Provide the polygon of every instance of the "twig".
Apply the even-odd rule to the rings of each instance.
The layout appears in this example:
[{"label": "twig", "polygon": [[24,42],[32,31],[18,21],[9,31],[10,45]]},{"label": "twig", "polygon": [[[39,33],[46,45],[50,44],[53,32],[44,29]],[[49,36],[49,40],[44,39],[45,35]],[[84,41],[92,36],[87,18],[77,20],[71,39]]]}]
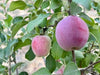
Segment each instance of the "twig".
[{"label": "twig", "polygon": [[93,41],[91,48],[90,46],[89,52],[93,52],[90,50],[92,50],[94,46],[94,42]]},{"label": "twig", "polygon": [[73,49],[72,52],[73,62],[76,63],[75,52]]},{"label": "twig", "polygon": [[98,63],[100,63],[100,61],[98,61],[90,65],[86,68],[85,67],[84,71],[88,69],[94,65]]},{"label": "twig", "polygon": [[56,25],[50,25],[47,27],[54,27]]},{"label": "twig", "polygon": [[71,3],[72,1],[73,0],[69,0],[67,1]]},{"label": "twig", "polygon": [[[46,27],[43,28],[43,33],[39,35],[44,35],[48,28]],[[47,27],[55,27],[55,25],[50,25]]]},{"label": "twig", "polygon": [[[12,53],[14,53],[14,57],[13,61],[15,64],[16,66],[16,62],[15,51]],[[18,73],[18,68],[16,68],[16,75],[20,75]]]},{"label": "twig", "polygon": [[98,61],[94,63],[85,68],[86,69],[81,69],[80,72],[81,70],[81,75],[85,75],[85,71],[94,66],[95,64],[100,63],[100,61]]},{"label": "twig", "polygon": [[81,75],[85,75],[84,72],[84,70],[81,70]]},{"label": "twig", "polygon": [[83,8],[85,14],[86,11],[84,6],[84,10]]},{"label": "twig", "polygon": [[[18,73],[18,68],[16,68],[16,75],[20,75]],[[14,62],[16,65],[16,60]]]},{"label": "twig", "polygon": [[94,42],[93,41],[91,48],[89,45],[89,48],[87,52],[87,53],[91,53],[94,46]]},{"label": "twig", "polygon": [[100,61],[98,61],[90,65],[84,69],[79,70],[81,71],[81,75],[84,75],[84,72],[95,65],[95,64],[100,63]]},{"label": "twig", "polygon": [[9,75],[11,75],[11,56],[9,56],[9,60],[8,64],[9,62],[8,69]]}]

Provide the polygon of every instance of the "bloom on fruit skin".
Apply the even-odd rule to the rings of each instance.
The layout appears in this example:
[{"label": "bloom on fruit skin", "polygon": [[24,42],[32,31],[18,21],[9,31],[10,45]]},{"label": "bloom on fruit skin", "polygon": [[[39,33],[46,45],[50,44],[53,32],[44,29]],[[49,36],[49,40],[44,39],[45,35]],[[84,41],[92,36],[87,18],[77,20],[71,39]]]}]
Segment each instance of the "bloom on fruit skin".
[{"label": "bloom on fruit skin", "polygon": [[69,16],[63,19],[57,24],[55,36],[56,36],[56,39],[60,47],[66,51],[78,50],[82,48],[86,43],[88,39],[89,35],[89,31],[87,25],[82,19],[77,16]]},{"label": "bloom on fruit skin", "polygon": [[32,41],[32,46],[31,44],[32,48],[32,49],[35,55],[39,57],[44,56],[45,56],[49,53],[51,45],[51,40],[48,36],[44,35],[37,35],[39,36],[35,36]]}]

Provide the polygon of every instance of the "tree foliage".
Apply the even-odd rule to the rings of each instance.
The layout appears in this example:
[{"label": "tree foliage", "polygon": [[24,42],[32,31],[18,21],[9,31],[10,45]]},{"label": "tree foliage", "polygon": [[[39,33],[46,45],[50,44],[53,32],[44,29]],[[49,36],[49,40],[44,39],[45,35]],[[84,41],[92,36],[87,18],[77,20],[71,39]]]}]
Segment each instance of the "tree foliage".
[{"label": "tree foliage", "polygon": [[[46,67],[40,69],[31,75],[39,75],[41,74],[46,75],[50,75],[54,73],[59,69],[61,65],[65,65],[66,67],[64,71],[64,75],[81,75],[80,71],[79,70],[83,69],[87,71],[87,72],[84,73],[89,73],[94,74],[92,73],[99,74],[100,74],[100,63],[94,64],[93,63],[98,62],[100,58],[100,34],[100,1],[98,0],[29,0],[32,2],[30,2],[27,0],[18,0],[14,1],[12,0],[8,8],[7,5],[8,4],[10,0],[5,0],[4,3],[0,3],[0,7],[3,9],[0,9],[0,14],[4,15],[5,19],[2,19],[0,22],[0,74],[7,75],[9,74],[9,68],[8,66],[3,65],[3,62],[7,63],[11,63],[15,62],[15,64],[10,67],[11,68],[11,72],[15,74],[16,69],[22,65],[23,65],[24,62],[16,63],[16,52],[17,54],[18,50],[27,45],[31,46],[31,44],[32,39],[34,36],[42,34],[47,35],[51,38],[52,41],[50,53],[46,58],[45,56],[46,60],[45,63]],[[89,39],[85,46],[79,51],[75,51],[76,59],[76,64],[72,62],[72,56],[71,52],[66,52],[61,48],[59,46],[56,41],[55,35],[55,31],[57,23],[63,18],[69,15],[69,10],[71,15],[76,15],[83,19],[85,21],[88,26],[90,34],[89,35]],[[27,11],[28,15],[22,16],[17,16],[13,17],[8,13],[11,12],[16,12],[16,10]],[[36,57],[32,51],[31,47],[30,47],[29,51],[25,54],[25,58],[30,61],[34,60],[35,56]],[[93,17],[87,14],[87,12],[94,11],[97,13],[95,17]],[[22,72],[18,74],[21,75],[28,75],[28,73],[26,72]],[[92,66],[91,68],[87,70],[87,67],[90,67],[88,66],[92,64]],[[15,38],[18,34],[20,37]],[[5,47],[4,49],[2,46],[3,44]],[[20,31],[21,33],[18,32]],[[57,61],[59,60],[60,62]]]}]

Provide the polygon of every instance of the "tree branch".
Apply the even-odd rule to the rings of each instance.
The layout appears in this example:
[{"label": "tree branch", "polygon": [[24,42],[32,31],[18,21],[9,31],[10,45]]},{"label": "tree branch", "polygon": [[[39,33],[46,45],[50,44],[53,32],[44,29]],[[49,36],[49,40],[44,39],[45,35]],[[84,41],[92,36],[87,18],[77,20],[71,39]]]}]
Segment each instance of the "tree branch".
[{"label": "tree branch", "polygon": [[8,60],[9,64],[8,69],[9,75],[11,75],[11,56],[9,56],[9,62]]},{"label": "tree branch", "polygon": [[71,3],[72,1],[73,0],[69,0],[67,1]]},{"label": "tree branch", "polygon": [[[14,57],[13,62],[16,64],[14,65],[18,64],[16,62],[15,51],[12,53],[14,53]],[[19,74],[18,69],[18,68],[16,68],[16,75],[19,75],[18,72]]]},{"label": "tree branch", "polygon": [[47,27],[54,27],[56,25],[50,25]]},{"label": "tree branch", "polygon": [[81,75],[84,75],[84,72],[89,69],[89,68],[94,66],[95,64],[100,63],[100,61],[98,61],[90,65],[84,69],[79,70],[81,71]]},{"label": "tree branch", "polygon": [[86,69],[81,69],[80,72],[81,70],[81,75],[85,75],[85,71],[94,66],[95,64],[100,63],[100,61],[98,61],[94,63],[85,68]]},{"label": "tree branch", "polygon": [[[18,73],[18,68],[16,68],[16,75],[20,75]],[[14,62],[16,65],[16,60]]]},{"label": "tree branch", "polygon": [[98,61],[90,65],[86,68],[85,67],[84,71],[88,69],[94,65],[98,63],[100,63],[100,61]]},{"label": "tree branch", "polygon": [[94,42],[93,41],[92,45],[89,50],[89,53],[93,51],[92,50],[94,46]]}]

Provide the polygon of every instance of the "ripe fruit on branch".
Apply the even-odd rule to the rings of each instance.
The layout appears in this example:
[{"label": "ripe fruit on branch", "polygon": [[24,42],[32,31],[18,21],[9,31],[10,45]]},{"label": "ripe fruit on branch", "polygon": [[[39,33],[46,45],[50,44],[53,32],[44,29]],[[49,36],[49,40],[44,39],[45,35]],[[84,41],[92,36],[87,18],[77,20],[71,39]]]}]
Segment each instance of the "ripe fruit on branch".
[{"label": "ripe fruit on branch", "polygon": [[40,36],[35,36],[32,41],[32,46],[31,44],[32,48],[32,49],[35,55],[39,57],[44,56],[45,56],[49,53],[51,44],[51,41],[49,37],[45,35],[38,35]]},{"label": "ripe fruit on branch", "polygon": [[66,51],[78,50],[82,48],[86,43],[88,39],[89,35],[89,31],[87,26],[85,22],[80,18],[76,16],[69,16],[61,20],[58,24],[56,28],[56,35],[55,33],[57,41],[61,48],[62,48]]}]

